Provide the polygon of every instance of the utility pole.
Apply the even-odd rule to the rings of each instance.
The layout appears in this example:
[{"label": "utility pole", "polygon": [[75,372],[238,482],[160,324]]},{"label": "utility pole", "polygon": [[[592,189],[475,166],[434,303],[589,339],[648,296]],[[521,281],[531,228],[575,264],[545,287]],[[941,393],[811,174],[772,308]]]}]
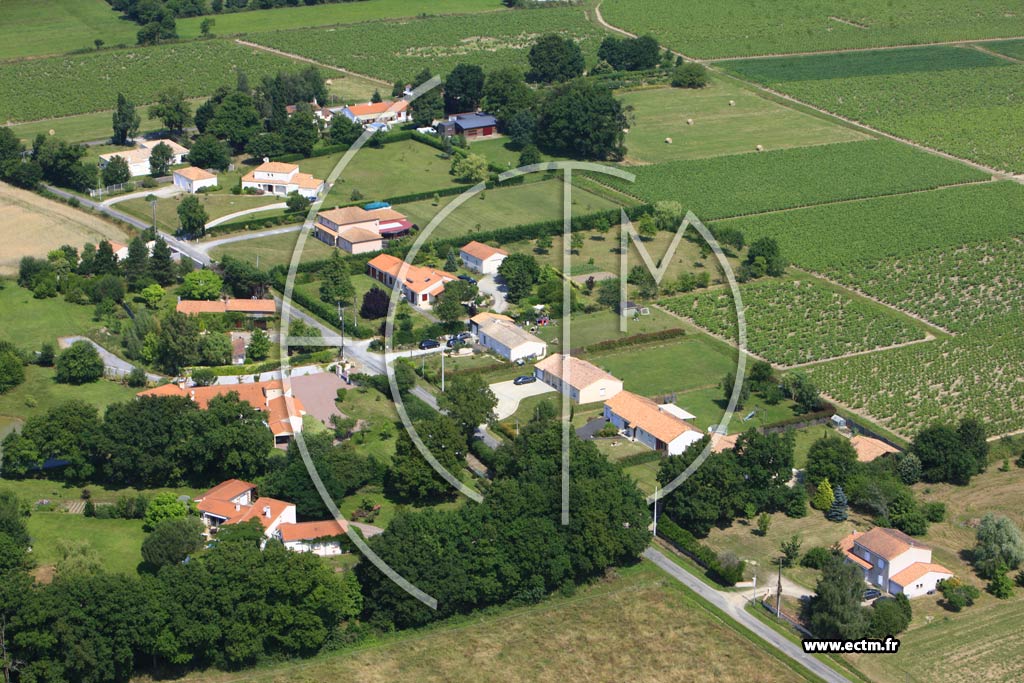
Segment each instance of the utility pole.
[{"label": "utility pole", "polygon": [[657,526],[658,504],[659,497],[658,496],[659,490],[659,486],[656,482],[656,489],[654,495],[653,525],[653,535],[655,539],[657,536]]},{"label": "utility pole", "polygon": [[776,614],[777,618],[781,618],[781,599],[782,593],[781,574],[782,564],[781,559],[779,563],[778,580],[777,588],[776,607]]},{"label": "utility pole", "polygon": [[445,353],[442,348],[441,355],[441,390],[443,394],[445,391]]},{"label": "utility pole", "polygon": [[340,301],[337,302],[338,312],[338,316],[340,321],[341,331],[341,339],[340,356],[343,361],[344,358],[344,334],[345,324],[343,312],[343,309],[340,304]]}]

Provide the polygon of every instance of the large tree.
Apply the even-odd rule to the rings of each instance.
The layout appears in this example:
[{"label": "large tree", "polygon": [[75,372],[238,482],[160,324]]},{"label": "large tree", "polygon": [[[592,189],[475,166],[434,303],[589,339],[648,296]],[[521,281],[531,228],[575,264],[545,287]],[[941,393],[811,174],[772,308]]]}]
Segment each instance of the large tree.
[{"label": "large tree", "polygon": [[[454,495],[457,491],[436,472],[414,443],[410,434],[403,430],[399,435],[393,459],[388,471],[387,480],[388,487],[403,498],[418,503],[426,503],[439,498]],[[444,415],[438,415],[430,419],[415,423],[416,432],[432,456],[449,472],[457,476],[463,465],[463,460],[468,450],[466,435],[452,419]]]},{"label": "large tree", "polygon": [[[710,457],[688,478],[665,498],[661,504],[662,511],[681,527],[700,537],[706,536],[714,525],[728,523],[740,513],[745,503],[744,482],[734,451],[727,450]],[[662,460],[658,473],[658,480],[663,487],[674,481],[693,462],[707,445],[706,437],[688,447],[680,456]]]},{"label": "large tree", "polygon": [[[977,448],[971,449],[961,438],[960,432],[950,425],[936,424],[921,430],[915,437],[909,451],[918,457],[921,464],[921,478],[927,482],[946,482],[962,485],[969,483],[971,477],[979,471]],[[966,433],[970,439],[973,435],[973,431]]]},{"label": "large tree", "polygon": [[626,120],[621,103],[614,97],[611,89],[592,80],[580,79],[554,88],[545,99],[538,122],[536,136],[538,146],[547,151],[563,155],[587,159],[601,160],[622,158],[625,152],[623,141]]},{"label": "large tree", "polygon": [[59,477],[68,481],[76,482],[89,480],[94,472],[104,435],[97,409],[81,400],[71,400],[58,405],[44,414],[29,418],[21,434],[31,441],[37,450],[41,461],[53,459],[67,463],[59,472]]},{"label": "large tree", "polygon": [[857,453],[848,439],[835,435],[826,435],[814,442],[809,449],[806,471],[808,481],[816,485],[824,479],[828,479],[832,485],[845,485],[849,476],[851,476],[857,467]]},{"label": "large tree", "polygon": [[95,347],[88,341],[80,340],[73,343],[59,355],[56,361],[56,380],[63,383],[74,384],[83,384],[93,382],[101,378],[104,371],[104,363]]},{"label": "large tree", "polygon": [[525,112],[529,113],[536,103],[537,95],[526,83],[522,72],[513,68],[503,68],[487,74],[482,92],[482,107],[497,118],[501,127],[505,130],[517,114]]},{"label": "large tree", "polygon": [[118,93],[117,102],[112,118],[112,127],[113,131],[112,142],[117,145],[128,145],[138,132],[140,124],[140,117],[136,110],[134,104],[122,93]]},{"label": "large tree", "polygon": [[188,155],[188,161],[194,166],[210,169],[226,170],[230,163],[230,151],[224,143],[212,134],[201,134],[193,143]]},{"label": "large tree", "polygon": [[128,290],[132,292],[139,292],[152,281],[149,272],[149,252],[145,242],[141,237],[136,236],[129,243],[127,257],[122,264]]},{"label": "large tree", "polygon": [[159,119],[167,129],[173,133],[181,134],[184,130],[193,120],[191,106],[182,91],[177,88],[170,88],[159,95],[156,103],[150,106],[148,114],[148,119]]},{"label": "large tree", "polygon": [[[412,104],[412,114],[414,123],[418,128],[432,125],[435,120],[443,118],[444,112],[444,103],[440,87],[435,87],[419,96]],[[433,76],[430,70],[425,67],[413,80],[412,85],[414,89],[430,80]]]},{"label": "large tree", "polygon": [[821,576],[818,580],[815,595],[811,598],[807,608],[811,631],[817,638],[844,639],[857,639],[866,636],[869,625],[869,612],[861,605],[865,584],[863,570],[853,564],[834,559],[824,565]]},{"label": "large tree", "polygon": [[539,38],[531,48],[528,55],[528,59],[531,69],[527,76],[530,81],[545,83],[566,81],[582,75],[585,65],[583,54],[578,44],[571,38],[564,38],[557,34],[548,34]]},{"label": "large tree", "polygon": [[166,286],[174,282],[176,278],[174,264],[170,248],[162,237],[157,236],[153,248],[149,263],[149,267],[150,275],[155,279],[158,284]]},{"label": "large tree", "polygon": [[131,178],[131,174],[129,166],[127,162],[123,156],[118,155],[109,160],[102,170],[101,175],[102,182],[105,187],[108,187],[129,182]]},{"label": "large tree", "polygon": [[1006,569],[1016,569],[1024,560],[1024,540],[1019,529],[1009,518],[988,513],[983,517],[976,531],[977,541],[972,553],[972,562],[983,577],[991,579],[997,575],[1001,565]]},{"label": "large tree", "polygon": [[207,126],[207,130],[219,138],[227,140],[236,152],[241,152],[252,137],[259,133],[262,128],[262,119],[254,105],[252,97],[244,93],[234,91],[225,96],[216,109]]},{"label": "large tree", "polygon": [[455,422],[468,438],[472,437],[479,425],[490,422],[493,417],[493,411],[497,404],[497,399],[487,383],[481,375],[464,375],[451,378],[441,399],[441,406]]},{"label": "large tree", "polygon": [[480,65],[458,64],[447,77],[444,84],[444,101],[445,113],[450,114],[476,111],[482,98],[485,79],[484,73]]},{"label": "large tree", "polygon": [[352,284],[347,265],[342,258],[338,250],[334,250],[320,274],[321,282],[319,295],[322,301],[329,304],[346,306],[353,302],[355,290]]},{"label": "large tree", "polygon": [[173,152],[168,144],[161,142],[153,147],[150,158],[150,175],[155,178],[159,178],[168,174],[173,154]]},{"label": "large tree", "polygon": [[213,300],[219,297],[223,289],[223,279],[215,272],[208,269],[200,269],[188,273],[184,278],[178,293],[187,299],[204,300]]},{"label": "large tree", "polygon": [[528,295],[540,277],[540,268],[535,258],[529,254],[513,253],[503,261],[498,270],[498,274],[503,278],[507,288],[507,297],[510,302],[515,303]]},{"label": "large tree", "polygon": [[143,560],[154,568],[181,563],[187,557],[202,548],[205,542],[203,534],[205,528],[201,520],[196,517],[170,518],[160,522],[144,540],[141,548]]},{"label": "large tree", "polygon": [[177,210],[181,234],[193,238],[202,237],[205,233],[208,216],[205,209],[199,199],[194,194],[187,194],[179,203]]},{"label": "large tree", "polygon": [[311,154],[315,145],[319,139],[319,129],[313,116],[309,111],[300,110],[292,114],[284,128],[282,135],[285,150],[290,153],[297,153],[307,157]]},{"label": "large tree", "polygon": [[176,311],[171,311],[161,322],[158,340],[157,354],[158,362],[165,371],[172,374],[177,374],[181,368],[196,364],[198,360],[199,346],[199,332],[197,320]]}]

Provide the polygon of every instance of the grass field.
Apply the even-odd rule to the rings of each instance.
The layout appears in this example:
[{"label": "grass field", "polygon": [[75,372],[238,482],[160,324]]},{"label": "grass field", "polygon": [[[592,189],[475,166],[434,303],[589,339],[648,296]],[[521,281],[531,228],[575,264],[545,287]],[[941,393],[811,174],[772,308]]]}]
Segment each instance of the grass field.
[{"label": "grass field", "polygon": [[[248,671],[245,678],[254,683],[273,683],[296,680],[333,680],[353,678],[372,683],[394,680],[414,680],[426,683],[457,680],[548,683],[563,680],[620,680],[625,672],[637,679],[660,682],[686,680],[696,661],[700,661],[700,678],[722,683],[800,681],[804,679],[765,649],[761,642],[704,607],[704,603],[647,562],[617,571],[611,578],[582,589],[572,598],[556,597],[535,606],[501,610],[498,614],[453,620],[428,629],[386,637],[349,652],[330,654],[303,662],[291,662]],[[224,683],[234,680],[235,674],[211,671],[188,675],[182,680]]]},{"label": "grass field", "polygon": [[134,399],[137,390],[113,381],[102,379],[92,383],[74,386],[55,382],[55,370],[32,365],[25,368],[25,381],[17,387],[0,396],[0,415],[23,419],[44,413],[58,404],[71,400],[80,400],[96,406],[102,414],[104,408],[111,403]]},{"label": "grass field", "polygon": [[[727,403],[720,383],[725,371],[720,375],[709,379],[716,380],[712,386],[681,392],[676,395],[676,404],[695,415],[694,425],[706,430],[712,426],[720,424],[723,419]],[[733,434],[742,432],[753,427],[758,427],[792,417],[794,413],[794,403],[787,399],[770,406],[757,394],[752,394],[742,407],[737,408],[728,425],[728,433]],[[735,369],[735,363],[727,369],[731,371]],[[748,421],[743,419],[754,412]]]},{"label": "grass field", "polygon": [[718,385],[725,374],[736,369],[735,350],[719,342],[702,335],[694,334],[677,341],[658,344],[645,345],[640,354],[628,348],[612,351],[585,355],[586,359],[623,380],[625,389],[646,396],[652,396]]},{"label": "grass field", "polygon": [[[708,86],[699,90],[668,88],[643,89],[618,93],[624,106],[633,107],[629,132],[626,136],[627,159],[653,163],[753,152],[758,144],[769,150],[865,139],[865,135],[821,118],[789,108],[763,98],[731,81],[714,77]],[[687,119],[693,119],[693,125],[687,125]],[[672,144],[665,143],[666,138],[672,138]]]},{"label": "grass field", "polygon": [[[414,17],[425,14],[435,15],[479,12],[500,9],[500,5],[491,0],[375,0],[371,2],[347,2],[323,5],[290,7],[215,15],[211,34],[226,35],[355,23],[383,19]],[[200,25],[205,17],[178,18],[177,31],[181,38],[194,38],[200,36]]]},{"label": "grass field", "polygon": [[[444,239],[463,236],[471,237],[476,232],[485,232],[508,226],[561,219],[563,214],[564,185],[561,179],[553,179],[487,190],[468,200],[444,219],[431,233],[431,239]],[[624,197],[621,204],[578,187],[572,187],[572,203],[574,215],[579,216],[635,204],[634,200]],[[446,206],[458,197],[441,197],[436,207],[431,199],[396,205],[396,209],[406,214],[411,221],[423,228]]]},{"label": "grass field", "polygon": [[3,280],[0,290],[0,309],[3,313],[4,322],[0,338],[7,339],[26,349],[37,350],[45,341],[56,345],[57,337],[76,334],[86,334],[100,327],[100,323],[93,321],[93,307],[67,303],[61,298],[35,299],[30,290],[20,287],[12,280]]},{"label": "grass field", "polygon": [[1024,144],[1018,135],[1024,78],[1024,65],[968,48],[933,47],[859,53],[855,55],[832,55],[726,62],[727,69],[756,80],[801,100],[905,138],[997,168],[1019,172],[1024,169]]},{"label": "grass field", "polygon": [[[18,263],[23,256],[45,257],[48,252],[65,243],[80,248],[87,242],[97,243],[103,239],[108,239],[126,243],[128,238],[122,228],[96,215],[6,184],[0,184],[0,241],[5,246],[0,254],[0,275],[11,275],[17,273]],[[25,289],[26,296],[32,297]]]},{"label": "grass field", "polygon": [[235,86],[237,70],[245,71],[251,83],[257,83],[265,75],[274,75],[280,70],[296,71],[302,66],[293,61],[258,49],[242,46],[228,40],[209,40],[87,53],[14,62],[0,63],[0,90],[5,94],[0,103],[0,121],[28,121],[111,109],[120,91],[137,104],[153,103],[161,91],[173,84],[190,98],[210,94],[219,86]]},{"label": "grass field", "polygon": [[[49,134],[50,129],[54,131],[54,136],[70,142],[89,142],[109,139],[112,133],[112,110],[106,110],[10,125],[11,130],[29,147],[38,133]],[[162,123],[157,119],[150,119],[148,115],[149,107],[142,106],[137,109],[140,116],[140,135],[162,130]],[[193,111],[204,102],[206,98],[194,98],[189,101]]]},{"label": "grass field", "polygon": [[536,38],[547,33],[557,33],[572,37],[579,42],[589,65],[593,65],[603,32],[588,21],[579,7],[524,12],[518,11],[448,17],[430,17],[326,29],[302,29],[256,34],[249,38],[270,47],[387,80],[409,79],[424,68],[445,77],[457,63],[479,64],[488,70],[503,66],[527,67],[527,50]]},{"label": "grass field", "polygon": [[881,0],[854,0],[840,4],[819,0],[802,0],[766,6],[741,0],[724,0],[695,7],[675,0],[648,0],[640,12],[632,0],[604,0],[600,11],[609,23],[638,34],[651,33],[673,48],[691,56],[707,58],[909,44],[1024,35],[1024,16],[1001,0],[980,0],[971,3],[969,12],[956,0],[908,0],[895,5]]},{"label": "grass field", "polygon": [[141,520],[107,519],[98,519],[60,512],[37,511],[26,520],[32,541],[32,555],[39,568],[52,565],[60,559],[59,548],[61,541],[85,541],[96,554],[105,570],[116,573],[135,574],[138,565],[142,562],[141,547],[144,536]]},{"label": "grass field", "polygon": [[875,196],[928,189],[951,184],[989,180],[991,175],[893,141],[869,140],[765,152],[760,154],[739,154],[706,159],[684,160],[631,168],[636,175],[635,183],[608,177],[599,180],[648,201],[675,200],[705,220]]},{"label": "grass field", "polygon": [[983,48],[1015,59],[1024,59],[1024,40],[1013,40],[1008,41],[985,43]]},{"label": "grass field", "polygon": [[[436,190],[462,185],[450,175],[451,161],[442,157],[442,153],[430,146],[414,141],[404,141],[388,144],[378,149],[367,146],[363,147],[344,170],[330,191],[324,203],[325,207],[351,202],[353,190],[358,190],[367,201]],[[318,169],[306,171],[307,164],[299,163],[303,172],[316,173]]]},{"label": "grass field", "polygon": [[[650,315],[628,320],[626,334],[619,332],[620,317],[610,310],[593,313],[573,314],[571,321],[570,340],[571,348],[576,349],[604,341],[630,335],[649,333],[667,329],[686,327],[681,321],[657,309],[652,309]],[[560,350],[564,339],[564,329],[561,325],[561,320],[555,319],[554,324],[538,328],[535,334]],[[620,351],[628,354],[629,348]]]},{"label": "grass field", "polygon": [[104,0],[5,0],[2,4],[3,20],[0,24],[0,59],[4,59],[52,54],[93,47],[96,39],[102,40],[108,45],[135,44],[138,27],[135,23],[122,19]]},{"label": "grass field", "polygon": [[[196,195],[211,220],[239,211],[280,203],[284,201],[281,197],[272,196],[234,195],[226,192],[218,194],[203,193]],[[182,198],[188,195],[185,193],[180,193],[172,197],[158,199],[156,205],[156,220],[159,228],[173,233],[177,231],[179,224],[177,209]],[[152,207],[145,198],[136,198],[117,203],[116,208],[147,221],[152,221]],[[254,224],[272,214],[266,213],[254,213],[239,219],[252,220]]]},{"label": "grass field", "polygon": [[[495,138],[470,142],[469,152],[485,156],[492,163],[507,168],[517,167],[519,158],[521,152],[508,147],[509,138],[502,136]],[[541,161],[548,161],[561,159],[561,157],[556,157],[541,153]]]},{"label": "grass field", "polygon": [[[258,262],[261,269],[267,269],[277,265],[286,265],[290,264],[299,233],[291,232],[265,237],[259,237],[212,248],[208,252],[213,259],[220,260],[225,255],[243,259],[255,264]],[[332,248],[313,237],[307,237],[304,246],[302,260],[307,261],[324,259],[330,256]]]}]

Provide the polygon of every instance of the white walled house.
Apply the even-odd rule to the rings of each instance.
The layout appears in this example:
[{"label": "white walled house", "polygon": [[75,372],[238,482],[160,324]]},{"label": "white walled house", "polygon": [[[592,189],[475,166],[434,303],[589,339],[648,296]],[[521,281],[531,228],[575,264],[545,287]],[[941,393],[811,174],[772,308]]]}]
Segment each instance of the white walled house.
[{"label": "white walled house", "polygon": [[339,113],[353,122],[363,126],[375,124],[384,124],[388,127],[394,123],[402,124],[411,120],[407,101],[403,100],[385,101],[377,103],[354,104],[341,109]]},{"label": "white walled house", "polygon": [[220,526],[237,524],[257,518],[264,529],[264,535],[269,538],[275,536],[282,524],[296,524],[296,509],[294,504],[266,497],[256,497],[256,485],[235,478],[217,485],[195,500],[203,522],[211,532],[215,533]]},{"label": "white walled house", "polygon": [[894,595],[902,593],[909,598],[918,597],[936,589],[938,581],[952,577],[953,573],[943,566],[932,563],[932,552],[930,548],[899,530],[876,526],[867,532],[853,532],[839,543],[844,552],[846,560],[857,565],[862,569],[866,581],[884,591]]},{"label": "white walled house", "polygon": [[476,241],[472,241],[460,249],[460,257],[464,266],[469,270],[486,275],[496,273],[502,263],[509,255],[507,251],[502,249],[493,247]]},{"label": "white walled house", "polygon": [[652,449],[664,452],[670,456],[682,454],[690,445],[701,440],[705,436],[700,430],[677,416],[676,411],[660,405],[651,400],[628,391],[621,391],[604,403],[604,418],[613,424],[628,438],[642,443]]},{"label": "white walled house", "polygon": [[191,166],[185,168],[174,170],[172,176],[174,186],[188,193],[193,194],[199,190],[205,188],[217,186],[218,180],[217,175],[197,167]]},{"label": "white walled house", "polygon": [[510,321],[493,318],[476,326],[476,332],[480,344],[506,359],[513,362],[532,358],[543,358],[547,353],[547,344],[541,339]]},{"label": "white walled house", "polygon": [[[429,309],[444,290],[445,283],[456,279],[456,275],[432,268],[405,264],[401,259],[387,254],[381,254],[368,261],[367,268],[369,276],[385,285],[385,289],[393,289],[398,281],[402,298],[418,308]],[[404,275],[399,283],[399,275]]]},{"label": "white walled house", "polygon": [[333,520],[326,520],[282,525],[279,530],[279,536],[286,548],[295,552],[310,552],[322,557],[335,556],[345,553],[338,539],[346,534],[347,524]]},{"label": "white walled house", "polygon": [[301,173],[298,165],[279,162],[265,161],[240,179],[242,190],[251,189],[265,193],[285,197],[292,192],[296,192],[300,195],[310,200],[317,198],[324,188],[324,181],[309,174]]},{"label": "white walled house", "polygon": [[586,361],[572,356],[564,356],[558,352],[537,363],[534,368],[534,377],[581,404],[593,403],[608,400],[623,390],[623,381]]},{"label": "white walled house", "polygon": [[106,167],[113,158],[119,156],[125,159],[132,177],[151,175],[150,158],[153,148],[162,143],[168,146],[172,150],[169,165],[177,165],[182,163],[189,150],[170,139],[160,139],[158,140],[148,140],[140,141],[134,149],[100,154],[98,165],[101,170]]}]

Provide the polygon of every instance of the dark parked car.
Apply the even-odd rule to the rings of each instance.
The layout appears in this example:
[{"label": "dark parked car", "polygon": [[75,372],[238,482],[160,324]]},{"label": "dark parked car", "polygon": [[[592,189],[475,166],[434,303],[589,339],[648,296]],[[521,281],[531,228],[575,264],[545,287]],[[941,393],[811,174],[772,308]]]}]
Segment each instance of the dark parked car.
[{"label": "dark parked car", "polygon": [[868,589],[863,592],[863,600],[873,600],[882,596],[881,591],[874,589]]},{"label": "dark parked car", "polygon": [[467,275],[463,274],[462,275],[458,275],[458,279],[462,280],[468,283],[477,284],[477,281],[473,278]]},{"label": "dark parked car", "polygon": [[524,375],[516,377],[513,381],[513,384],[518,386],[527,384],[532,383],[536,381],[536,377],[532,375]]},{"label": "dark parked car", "polygon": [[421,350],[434,349],[440,347],[440,342],[434,339],[426,339],[419,342],[419,347]]}]

